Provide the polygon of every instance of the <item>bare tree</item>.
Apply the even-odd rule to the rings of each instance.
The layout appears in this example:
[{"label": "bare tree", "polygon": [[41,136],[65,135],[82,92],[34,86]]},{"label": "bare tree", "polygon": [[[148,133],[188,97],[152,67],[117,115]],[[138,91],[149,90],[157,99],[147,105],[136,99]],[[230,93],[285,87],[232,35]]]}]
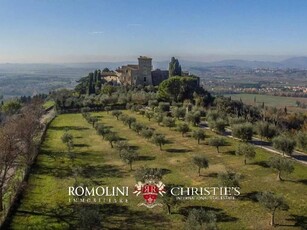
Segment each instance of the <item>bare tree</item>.
[{"label": "bare tree", "polygon": [[20,152],[19,146],[18,143],[16,143],[18,139],[15,132],[14,128],[15,124],[13,124],[10,122],[0,129],[0,211],[3,211],[3,197],[4,193],[9,181],[12,177],[14,174],[15,169],[16,165],[16,160]]},{"label": "bare tree", "polygon": [[36,147],[37,143],[35,142],[35,138],[38,134],[41,129],[41,126],[38,114],[35,114],[35,111],[31,112],[28,112],[21,114],[18,118],[14,119],[15,132],[20,143],[21,150],[21,159],[22,163],[26,165],[26,171],[31,166],[34,160],[36,153]]}]

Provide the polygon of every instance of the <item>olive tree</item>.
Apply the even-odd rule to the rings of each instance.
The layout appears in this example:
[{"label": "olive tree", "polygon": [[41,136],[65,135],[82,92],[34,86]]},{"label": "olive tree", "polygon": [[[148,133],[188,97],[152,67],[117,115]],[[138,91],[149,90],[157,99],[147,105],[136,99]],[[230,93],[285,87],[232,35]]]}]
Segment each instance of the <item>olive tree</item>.
[{"label": "olive tree", "polygon": [[188,123],[192,123],[195,127],[196,126],[200,123],[201,119],[201,115],[200,111],[196,111],[194,112],[190,112],[186,113],[185,118]]},{"label": "olive tree", "polygon": [[203,129],[199,128],[199,129],[193,131],[192,136],[195,140],[196,139],[198,144],[200,144],[200,140],[204,140],[205,138],[205,133]]},{"label": "olive tree", "polygon": [[186,109],[182,107],[180,107],[174,106],[173,108],[172,106],[171,112],[173,117],[177,119],[183,119],[185,117]]},{"label": "olive tree", "polygon": [[244,124],[239,124],[233,125],[232,130],[232,134],[233,136],[238,138],[245,142],[251,141],[253,136],[253,127],[251,123],[242,123]]},{"label": "olive tree", "polygon": [[186,123],[182,123],[184,124],[179,124],[178,127],[178,131],[181,132],[182,136],[183,136],[190,131],[189,125]]},{"label": "olive tree", "polygon": [[297,144],[299,148],[305,151],[307,151],[307,133],[305,132],[301,132],[303,131],[297,133],[296,138]]},{"label": "olive tree", "polygon": [[79,230],[80,229],[88,229],[90,230],[101,229],[102,225],[101,214],[100,216],[99,207],[100,206],[88,205],[89,204],[85,205],[84,204],[76,206],[75,210],[74,210],[77,215],[77,221]]},{"label": "olive tree", "polygon": [[120,152],[120,157],[125,163],[129,164],[130,168],[131,171],[132,169],[132,164],[136,159],[137,161],[138,155],[134,150],[130,149],[122,149]]},{"label": "olive tree", "polygon": [[91,115],[88,119],[88,122],[92,124],[92,126],[93,128],[98,121],[98,118],[97,117],[93,117]]},{"label": "olive tree", "polygon": [[128,124],[128,126],[131,130],[131,127],[132,123],[136,122],[136,118],[132,117],[127,117],[125,121],[124,121],[127,126]]},{"label": "olive tree", "polygon": [[225,138],[221,137],[213,137],[208,140],[208,145],[216,147],[218,153],[220,153],[219,149],[221,146],[225,146],[226,145],[226,141]]},{"label": "olive tree", "polygon": [[239,174],[232,172],[228,172],[224,173],[219,173],[218,175],[219,185],[223,187],[239,187],[239,181],[241,176]]},{"label": "olive tree", "polygon": [[153,135],[154,131],[152,129],[148,128],[143,128],[140,133],[141,135],[142,136],[146,139],[150,139]]},{"label": "olive tree", "polygon": [[164,117],[162,113],[158,112],[160,113],[155,114],[154,118],[158,124],[159,126],[163,120]]},{"label": "olive tree", "polygon": [[136,132],[138,134],[140,134],[140,132],[144,127],[144,125],[138,122],[133,122],[131,125],[132,130]]},{"label": "olive tree", "polygon": [[219,133],[221,133],[225,132],[225,128],[227,125],[227,121],[223,120],[225,119],[218,118],[217,120],[209,120],[208,124],[211,129]]},{"label": "olive tree", "polygon": [[274,138],[273,137],[272,143],[273,141],[273,147],[282,152],[284,157],[284,154],[291,156],[293,152],[296,145],[296,144],[295,140],[291,139],[290,137],[282,136],[278,136]]},{"label": "olive tree", "polygon": [[246,166],[246,163],[247,159],[251,159],[255,158],[256,154],[255,148],[254,146],[250,144],[245,144],[245,143],[243,144],[239,144],[237,148],[235,153],[237,154],[235,155],[243,155],[244,157],[244,163]]},{"label": "olive tree", "polygon": [[197,156],[193,157],[193,162],[198,168],[198,174],[200,177],[201,168],[208,168],[209,166],[209,162],[206,157],[202,156]]},{"label": "olive tree", "polygon": [[175,119],[174,119],[170,117],[164,117],[162,123],[163,121],[163,125],[169,128],[174,127],[175,127]]},{"label": "olive tree", "polygon": [[166,184],[164,190],[165,188],[165,192],[162,197],[162,201],[165,205],[167,209],[167,214],[172,214],[172,209],[178,202],[178,200],[176,196],[172,195],[171,190],[171,188],[175,187],[177,185],[173,184]]},{"label": "olive tree", "polygon": [[164,135],[162,134],[155,134],[157,133],[153,134],[152,138],[152,142],[160,147],[160,150],[162,150],[162,146],[165,144],[166,144],[167,141]]},{"label": "olive tree", "polygon": [[115,142],[119,140],[119,138],[116,133],[112,132],[109,132],[109,133],[105,135],[105,140],[109,142],[111,146],[111,148],[115,147],[113,146],[113,142]]},{"label": "olive tree", "polygon": [[62,136],[61,138],[62,142],[66,145],[68,152],[70,152],[74,145],[73,142],[73,138],[72,134],[71,134],[67,132],[65,132]]},{"label": "olive tree", "polygon": [[111,132],[109,127],[107,127],[102,124],[98,124],[96,127],[96,130],[97,134],[102,136],[103,138],[104,140],[105,138],[105,136],[109,133]]},{"label": "olive tree", "polygon": [[256,124],[256,128],[257,134],[262,138],[260,139],[265,138],[270,140],[271,139],[277,134],[277,130],[276,126],[268,122],[261,121]]},{"label": "olive tree", "polygon": [[115,146],[115,147],[119,152],[124,149],[129,149],[129,146],[127,141],[123,140],[118,140],[120,141],[116,141]]},{"label": "olive tree", "polygon": [[145,113],[145,117],[148,118],[149,122],[154,116],[154,112],[150,111],[146,111]]},{"label": "olive tree", "polygon": [[271,168],[275,169],[278,173],[277,176],[277,180],[281,180],[282,182],[281,174],[289,174],[293,172],[294,171],[294,167],[291,161],[285,158],[277,157],[271,157],[269,160],[269,164]]},{"label": "olive tree", "polygon": [[119,116],[119,120],[123,122],[125,125],[126,123],[126,122],[129,116],[126,114],[122,114]]},{"label": "olive tree", "polygon": [[217,223],[216,225],[217,219],[217,217],[214,211],[207,210],[203,209],[195,209],[195,208],[190,211],[189,212],[187,219],[185,223],[185,229],[188,230],[198,230],[202,229],[211,230],[216,230],[217,228]]},{"label": "olive tree", "polygon": [[275,214],[276,210],[280,209],[283,210],[288,210],[289,208],[283,197],[279,196],[276,196],[274,193],[270,192],[262,192],[257,195],[257,198],[260,204],[266,208],[269,212],[271,216],[270,226],[275,226]]},{"label": "olive tree", "polygon": [[119,118],[119,116],[123,113],[121,111],[117,110],[113,110],[112,112],[112,116],[116,117],[117,121]]}]

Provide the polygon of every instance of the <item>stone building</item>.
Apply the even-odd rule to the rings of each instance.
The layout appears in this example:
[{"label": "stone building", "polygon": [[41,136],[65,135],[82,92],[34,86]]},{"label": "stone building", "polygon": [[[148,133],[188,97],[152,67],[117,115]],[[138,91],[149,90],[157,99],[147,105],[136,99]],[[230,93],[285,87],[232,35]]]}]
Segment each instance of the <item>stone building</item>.
[{"label": "stone building", "polygon": [[118,68],[113,72],[105,73],[102,74],[103,79],[109,82],[112,78],[112,84],[135,85],[158,85],[164,80],[168,78],[168,71],[166,70],[163,71],[159,69],[152,71],[153,68],[152,63],[152,58],[144,56],[140,56],[138,59],[138,64],[136,65],[129,64]]}]

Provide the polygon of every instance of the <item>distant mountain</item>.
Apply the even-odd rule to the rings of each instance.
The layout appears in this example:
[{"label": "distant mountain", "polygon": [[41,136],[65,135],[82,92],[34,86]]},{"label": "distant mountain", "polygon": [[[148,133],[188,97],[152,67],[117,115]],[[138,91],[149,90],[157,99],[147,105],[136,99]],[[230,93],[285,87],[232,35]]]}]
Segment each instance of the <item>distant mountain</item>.
[{"label": "distant mountain", "polygon": [[285,60],[281,62],[283,65],[288,67],[291,68],[307,69],[307,57],[293,57],[295,58],[290,58]]},{"label": "distant mountain", "polygon": [[[307,69],[307,57],[294,57],[279,62],[265,61],[251,61],[236,59],[224,60],[212,62],[199,62],[184,60],[179,60],[181,65],[182,65],[183,69],[188,70],[194,68],[219,67],[226,67],[249,68],[290,68]],[[9,64],[11,63],[4,64],[0,64],[0,71],[7,70],[20,71],[48,69],[48,70],[57,69],[80,69],[82,72],[87,71],[92,71],[96,69],[102,69],[107,67],[113,70],[120,66],[128,64],[137,64],[137,61],[123,61],[119,62],[101,62],[79,63],[48,64]],[[153,60],[153,66],[155,70],[157,68],[162,69],[168,69],[169,60],[163,61],[157,61]]]},{"label": "distant mountain", "polygon": [[225,60],[211,63],[214,65],[212,66],[231,66],[245,68],[281,68],[283,67],[282,64],[274,62],[258,61],[252,61],[238,60],[234,59],[236,60]]},{"label": "distant mountain", "polygon": [[[295,58],[291,58],[281,61],[282,62],[262,61],[251,61],[236,59],[225,60],[213,62],[196,62],[183,60],[179,60],[181,64],[184,69],[196,68],[217,67],[228,67],[251,68],[290,68],[307,69],[307,57],[293,57]],[[162,62],[154,62],[154,66],[158,68],[168,68],[168,63],[169,62],[166,61]]]},{"label": "distant mountain", "polygon": [[51,64],[53,63],[47,64],[42,63],[34,64],[36,63],[32,64],[6,63],[0,63],[0,71],[8,70],[19,71],[24,71],[43,70],[41,69],[47,70],[58,69],[56,70],[63,69],[85,69],[91,71],[95,70],[96,69],[102,69],[106,67],[110,68],[111,69],[115,69],[120,66],[128,63],[135,64],[131,62],[91,62],[89,63],[69,63]]}]

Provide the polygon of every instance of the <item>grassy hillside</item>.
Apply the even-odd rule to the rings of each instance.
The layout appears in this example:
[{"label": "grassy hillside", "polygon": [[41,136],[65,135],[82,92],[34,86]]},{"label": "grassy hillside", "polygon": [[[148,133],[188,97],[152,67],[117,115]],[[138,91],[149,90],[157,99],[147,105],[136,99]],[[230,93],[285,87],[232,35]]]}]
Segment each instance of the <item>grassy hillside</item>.
[{"label": "grassy hillside", "polygon": [[[159,147],[141,137],[131,130],[120,121],[105,112],[93,113],[103,124],[108,125],[122,138],[135,148],[140,155],[139,160],[133,164],[133,171],[131,172],[128,165],[122,162],[116,150],[110,147],[110,144],[97,135],[95,129],[79,114],[60,115],[51,124],[36,164],[31,174],[25,194],[17,211],[12,220],[11,229],[42,229],[38,226],[44,226],[43,229],[62,229],[77,228],[79,217],[77,204],[68,203],[68,186],[72,186],[76,183],[91,186],[105,185],[103,186],[130,186],[132,191],[135,183],[134,170],[142,166],[164,168],[167,173],[163,178],[163,182],[188,186],[201,186],[205,187],[218,185],[217,173],[232,170],[241,174],[242,178],[240,183],[242,196],[236,200],[180,201],[173,211],[172,215],[167,214],[165,207],[149,209],[136,206],[142,199],[129,194],[129,204],[93,204],[92,207],[96,207],[99,213],[99,220],[104,228],[123,229],[182,229],[186,213],[191,207],[202,206],[218,212],[218,229],[270,229],[269,224],[270,217],[266,210],[253,198],[256,192],[268,190],[284,196],[290,207],[289,212],[277,211],[276,218],[276,223],[281,224],[278,229],[299,229],[298,225],[307,218],[307,167],[299,164],[295,163],[295,171],[283,182],[276,181],[276,172],[266,166],[265,162],[272,154],[258,148],[256,157],[249,165],[244,165],[243,158],[234,155],[234,150],[239,142],[227,138],[228,146],[221,147],[221,154],[217,153],[215,148],[207,145],[206,140],[198,146],[197,141],[188,136],[184,137],[173,128],[169,129],[134,113],[123,111],[137,118],[137,120],[153,128],[158,132],[164,134],[169,141],[160,152]],[[61,141],[61,137],[66,129],[74,136],[76,159],[74,163],[68,158],[66,147]],[[198,177],[197,168],[191,161],[194,155],[205,155],[209,160],[210,168],[202,170],[202,175]],[[216,134],[206,131],[207,138],[211,137]]]}]

